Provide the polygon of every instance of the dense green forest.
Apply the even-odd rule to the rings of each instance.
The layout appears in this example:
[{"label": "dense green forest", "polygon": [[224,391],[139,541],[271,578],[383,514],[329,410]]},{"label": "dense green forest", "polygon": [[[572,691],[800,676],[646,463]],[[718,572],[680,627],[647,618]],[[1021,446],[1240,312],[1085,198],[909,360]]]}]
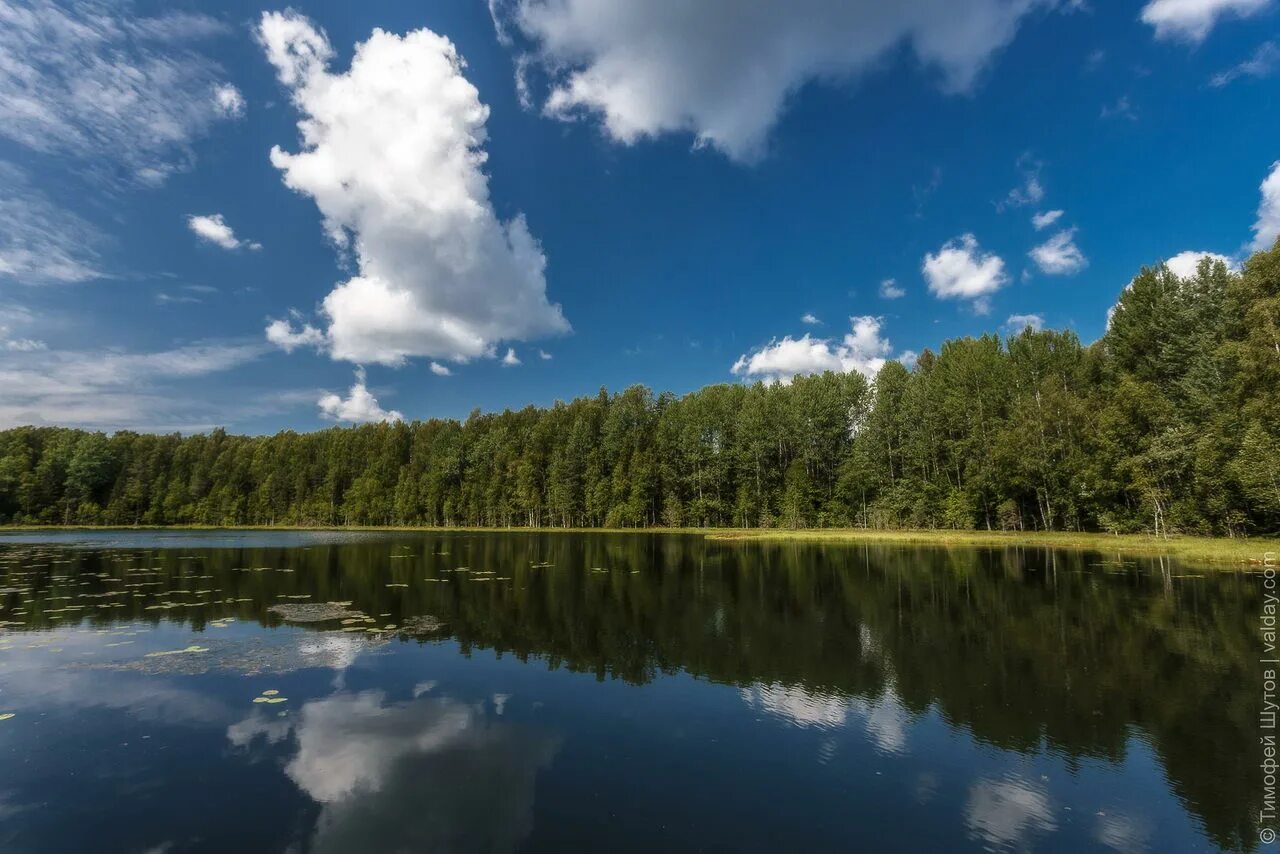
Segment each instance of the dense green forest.
[{"label": "dense green forest", "polygon": [[637,387],[551,406],[445,420],[375,425],[269,436],[101,434],[69,429],[24,427],[0,432],[0,522],[74,524],[196,524],[577,526],[840,526],[1180,532],[1232,535],[1280,530],[1280,245],[1250,258],[1239,274],[1206,259],[1189,279],[1160,266],[1144,269],[1122,293],[1105,336],[1085,347],[1072,332],[1027,329],[1004,340],[995,335],[947,341],[938,352],[924,351],[912,368],[888,362],[871,384],[856,373],[799,377],[787,385],[715,385],[681,397]]}]

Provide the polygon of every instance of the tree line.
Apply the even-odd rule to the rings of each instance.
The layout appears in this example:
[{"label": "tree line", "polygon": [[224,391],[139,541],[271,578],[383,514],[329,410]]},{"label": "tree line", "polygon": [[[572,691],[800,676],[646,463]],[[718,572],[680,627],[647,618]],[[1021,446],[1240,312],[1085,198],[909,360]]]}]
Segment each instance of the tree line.
[{"label": "tree line", "polygon": [[220,430],[191,437],[27,426],[0,432],[0,523],[90,524],[363,525],[618,527],[669,526],[933,528],[1227,534],[1280,533],[1280,246],[1250,258],[1239,272],[1206,258],[1191,277],[1179,277],[1163,265],[1143,269],[1123,291],[1103,337],[1087,347],[1070,331],[1025,329],[1005,338],[991,334],[946,341],[937,352],[924,351],[912,367],[889,361],[871,383],[857,373],[798,376],[788,384],[721,384],[681,396],[635,387],[541,407],[447,419],[239,437]]}]

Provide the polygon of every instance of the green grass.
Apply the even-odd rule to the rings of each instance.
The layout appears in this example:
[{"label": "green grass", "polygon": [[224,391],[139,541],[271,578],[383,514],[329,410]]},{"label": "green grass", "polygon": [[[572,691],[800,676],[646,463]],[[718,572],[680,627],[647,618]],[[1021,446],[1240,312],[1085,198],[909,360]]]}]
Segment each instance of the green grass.
[{"label": "green grass", "polygon": [[998,532],[919,530],[807,529],[803,530],[740,530],[711,532],[710,537],[723,540],[759,540],[845,543],[866,542],[968,547],[1006,547],[1029,546],[1091,550],[1105,553],[1173,557],[1185,562],[1235,568],[1261,568],[1265,555],[1269,553],[1280,563],[1280,538],[1217,538],[1174,535],[1166,539],[1143,535],[1116,535],[1092,533],[1052,532]]},{"label": "green grass", "polygon": [[[1261,569],[1265,555],[1270,554],[1280,564],[1280,538],[1217,538],[1174,535],[1166,539],[1143,535],[1116,535],[1093,533],[1050,532],[999,532],[932,530],[675,528],[529,528],[357,526],[331,528],[303,526],[224,526],[186,525],[182,526],[135,526],[130,529],[159,530],[173,528],[199,530],[335,530],[570,533],[660,533],[704,536],[713,540],[729,542],[790,542],[910,544],[944,547],[1044,547],[1087,550],[1135,556],[1166,556],[1190,563],[1226,569]],[[21,526],[0,526],[0,531],[86,530],[104,529],[92,526],[25,525]],[[119,530],[129,526],[110,526]]]}]

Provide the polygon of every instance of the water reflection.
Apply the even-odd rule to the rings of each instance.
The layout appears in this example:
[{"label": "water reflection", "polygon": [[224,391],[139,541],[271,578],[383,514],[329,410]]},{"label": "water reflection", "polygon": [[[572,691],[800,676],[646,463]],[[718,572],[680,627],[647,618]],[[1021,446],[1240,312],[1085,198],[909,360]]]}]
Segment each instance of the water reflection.
[{"label": "water reflection", "polygon": [[[626,685],[664,685],[668,676],[693,675],[699,687],[673,700],[672,716],[723,688],[736,707],[716,706],[719,722],[752,721],[760,728],[723,736],[746,744],[777,743],[786,762],[817,762],[855,783],[869,761],[902,763],[898,794],[913,805],[955,812],[951,836],[987,848],[1024,848],[1055,838],[1123,852],[1189,840],[1232,850],[1253,849],[1260,801],[1255,695],[1257,584],[1246,575],[1207,576],[1166,564],[1033,550],[947,550],[710,543],[695,537],[582,535],[306,534],[166,534],[113,534],[55,545],[0,538],[0,711],[18,715],[0,723],[1,740],[53,709],[100,709],[167,725],[211,728],[244,759],[278,759],[291,792],[318,811],[285,836],[323,851],[373,848],[538,847],[534,787],[585,725],[572,708],[559,707],[552,726],[534,726],[507,683],[444,691],[435,675],[415,674],[393,690],[379,669],[415,652],[525,662],[534,670],[584,673]],[[978,744],[993,761],[963,776],[924,761],[934,751]],[[1101,792],[1130,787],[1144,803],[1076,803],[1057,778],[1066,775]],[[312,678],[282,709],[249,703],[268,683],[245,678]],[[619,700],[618,718],[599,723],[602,741],[635,725],[628,701]],[[1190,830],[1170,830],[1172,814],[1189,819]],[[29,803],[20,790],[0,806]],[[194,646],[205,652],[148,657]]]},{"label": "water reflection", "polygon": [[970,789],[965,810],[966,825],[974,834],[995,847],[1026,849],[1035,834],[1051,832],[1058,828],[1047,790],[1044,786],[1017,776],[1011,776],[998,780],[980,779]]},{"label": "water reflection", "polygon": [[322,807],[307,849],[318,852],[383,851],[512,851],[532,828],[531,809],[537,770],[552,761],[559,739],[530,728],[493,722],[480,707],[445,698],[422,698],[396,703],[379,690],[355,694],[339,694],[306,703],[297,716],[284,719],[257,712],[228,728],[227,739],[235,746],[248,749],[259,736],[270,743],[296,737],[297,749],[284,767],[286,775]]},{"label": "water reflection", "polygon": [[741,690],[743,699],[749,707],[777,717],[796,726],[821,729],[842,729],[855,721],[863,728],[871,742],[884,753],[900,753],[906,748],[908,725],[912,716],[890,686],[886,686],[884,693],[872,700],[830,692],[808,690],[800,686],[774,685],[755,685]]}]

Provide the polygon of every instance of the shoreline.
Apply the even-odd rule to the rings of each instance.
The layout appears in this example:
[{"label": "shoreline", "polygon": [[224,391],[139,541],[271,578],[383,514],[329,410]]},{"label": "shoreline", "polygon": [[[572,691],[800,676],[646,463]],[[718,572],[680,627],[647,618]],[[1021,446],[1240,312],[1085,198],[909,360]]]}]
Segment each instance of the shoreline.
[{"label": "shoreline", "polygon": [[1105,534],[1101,533],[843,529],[642,528],[474,527],[379,526],[257,526],[157,525],[120,526],[0,525],[0,543],[5,533],[75,531],[147,530],[152,531],[319,531],[559,534],[563,533],[696,535],[720,542],[804,542],[838,544],[875,543],[944,547],[1009,548],[1026,547],[1097,551],[1137,557],[1169,557],[1216,568],[1261,571],[1267,554],[1280,559],[1280,538],[1219,538],[1176,535],[1166,539],[1143,534]]}]

